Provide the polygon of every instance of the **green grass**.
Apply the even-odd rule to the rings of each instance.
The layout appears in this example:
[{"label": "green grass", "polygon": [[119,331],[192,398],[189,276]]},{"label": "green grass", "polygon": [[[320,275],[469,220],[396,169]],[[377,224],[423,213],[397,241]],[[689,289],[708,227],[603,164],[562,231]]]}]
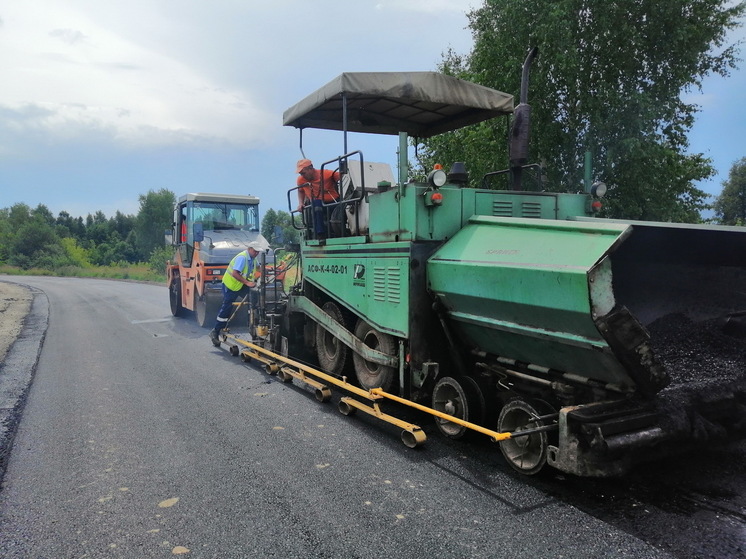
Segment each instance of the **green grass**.
[{"label": "green grass", "polygon": [[66,277],[80,277],[95,278],[116,279],[163,283],[167,282],[165,273],[156,273],[146,264],[130,264],[126,265],[94,266],[88,267],[67,266],[52,270],[34,268],[25,270],[21,268],[7,265],[0,265],[0,275],[43,276]]}]

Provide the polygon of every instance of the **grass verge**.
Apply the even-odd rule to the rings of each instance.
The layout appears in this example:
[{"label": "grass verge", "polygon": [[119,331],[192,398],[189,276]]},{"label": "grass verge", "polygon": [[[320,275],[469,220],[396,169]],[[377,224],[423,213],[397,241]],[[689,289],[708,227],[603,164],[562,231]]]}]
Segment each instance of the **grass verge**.
[{"label": "grass verge", "polygon": [[154,272],[147,264],[132,264],[128,265],[93,266],[87,267],[67,266],[52,270],[34,268],[28,269],[0,264],[0,275],[39,276],[68,277],[79,277],[129,280],[162,283],[166,282],[166,274]]}]

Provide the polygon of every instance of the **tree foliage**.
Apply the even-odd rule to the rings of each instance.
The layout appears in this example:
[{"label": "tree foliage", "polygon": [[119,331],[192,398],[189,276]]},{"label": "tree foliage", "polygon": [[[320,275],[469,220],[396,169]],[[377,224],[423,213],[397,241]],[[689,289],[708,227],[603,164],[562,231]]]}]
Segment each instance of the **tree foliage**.
[{"label": "tree foliage", "polygon": [[723,190],[714,203],[715,217],[718,222],[725,225],[746,225],[746,156],[733,164],[730,170],[728,179],[723,184]]},{"label": "tree foliage", "polygon": [[166,189],[161,189],[156,192],[151,190],[147,194],[139,196],[140,208],[136,221],[134,230],[135,238],[135,244],[138,248],[138,255],[142,261],[147,260],[152,251],[164,244],[164,231],[170,229],[173,221],[173,210],[176,199],[174,193]]},{"label": "tree foliage", "polygon": [[271,208],[266,211],[263,220],[262,218],[261,232],[271,246],[286,245],[290,243],[297,243],[299,239],[299,232],[292,225],[291,216],[288,212],[280,211],[276,211]]},{"label": "tree foliage", "polygon": [[[575,191],[582,189],[585,151],[592,152],[593,180],[603,180],[610,188],[605,208],[609,217],[670,221],[699,221],[699,211],[706,208],[706,194],[694,184],[714,174],[710,161],[701,154],[688,154],[688,136],[698,107],[685,101],[681,95],[700,87],[704,77],[712,73],[727,76],[736,63],[737,45],[725,45],[726,33],[739,25],[746,3],[727,0],[682,0],[674,3],[654,0],[554,0],[550,2],[526,2],[522,0],[484,0],[483,5],[467,14],[475,45],[467,57],[449,51],[440,65],[440,71],[507,92],[519,92],[522,62],[529,48],[537,46],[540,53],[531,69],[528,101],[532,108],[530,158],[543,166],[546,180],[541,187],[550,190]],[[423,142],[423,166],[434,162],[465,161],[473,177],[507,166],[507,125],[492,121]]]},{"label": "tree foliage", "polygon": [[[163,189],[139,195],[140,209],[137,215],[127,215],[118,211],[109,219],[101,210],[83,217],[74,217],[63,210],[56,218],[43,203],[33,209],[23,202],[0,210],[0,263],[28,269],[34,268],[57,270],[67,267],[87,268],[93,266],[107,266],[126,263],[133,264],[145,262],[153,271],[162,272],[167,259],[173,256],[173,248],[165,246],[164,231],[172,226],[175,196],[170,190]],[[289,213],[268,209],[262,224],[262,231],[273,246],[279,245],[278,230],[284,238],[284,242],[298,242],[298,232],[291,226]]]},{"label": "tree foliage", "polygon": [[127,215],[117,211],[114,217],[108,218],[100,211],[77,218],[63,211],[55,218],[48,208],[41,204],[33,209],[21,202],[9,208],[0,209],[0,264],[4,263],[25,269],[38,268],[53,270],[69,266],[86,268],[93,265],[106,266],[118,263],[135,263],[147,261],[155,250],[164,244],[163,231],[171,226],[174,194],[166,190],[140,195],[141,208],[137,216]]},{"label": "tree foliage", "polygon": [[10,264],[24,267],[30,263],[37,265],[43,262],[45,267],[51,264],[55,265],[64,264],[64,251],[58,241],[53,227],[46,222],[42,217],[30,218],[17,232],[12,242]]}]

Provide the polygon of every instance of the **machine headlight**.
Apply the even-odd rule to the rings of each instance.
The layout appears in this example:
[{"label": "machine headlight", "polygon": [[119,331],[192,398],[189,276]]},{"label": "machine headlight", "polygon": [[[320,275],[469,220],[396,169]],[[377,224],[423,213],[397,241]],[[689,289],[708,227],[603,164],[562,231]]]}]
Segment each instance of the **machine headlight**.
[{"label": "machine headlight", "polygon": [[434,188],[438,188],[444,185],[447,180],[447,175],[438,164],[436,168],[429,173],[427,179],[429,184]]},{"label": "machine headlight", "polygon": [[607,185],[603,182],[597,181],[592,184],[591,189],[591,194],[595,197],[601,198],[604,197],[607,191]]}]

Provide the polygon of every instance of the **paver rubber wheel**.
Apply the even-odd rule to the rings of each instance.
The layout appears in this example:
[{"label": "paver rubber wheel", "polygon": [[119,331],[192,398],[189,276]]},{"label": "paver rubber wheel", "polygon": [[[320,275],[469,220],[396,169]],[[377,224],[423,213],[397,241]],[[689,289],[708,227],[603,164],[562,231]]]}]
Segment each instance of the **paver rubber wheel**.
[{"label": "paver rubber wheel", "polygon": [[[341,376],[348,363],[351,350],[336,337],[321,326],[316,324],[316,350],[319,363],[322,369],[334,375]],[[336,303],[329,301],[322,306],[322,310],[331,317],[338,323],[346,327],[343,313]]]},{"label": "paver rubber wheel", "polygon": [[[387,392],[391,387],[396,377],[396,368],[367,361],[355,352],[353,358],[356,376],[361,388],[368,390],[374,388],[380,388]],[[360,318],[355,329],[355,336],[361,340],[367,346],[380,352],[390,355],[396,355],[397,346],[395,338],[389,334],[381,333]]]},{"label": "paver rubber wheel", "polygon": [[[520,473],[528,475],[533,475],[539,472],[546,463],[548,450],[548,437],[546,432],[539,432],[500,441],[499,443],[502,454],[511,466]],[[536,407],[520,398],[515,398],[507,402],[500,412],[497,428],[498,432],[509,432],[513,433],[528,429],[533,429],[544,425],[543,421],[535,419],[541,415]]]},{"label": "paver rubber wheel", "polygon": [[[459,377],[443,377],[436,384],[433,390],[432,401],[433,409],[472,423],[481,424],[484,418],[484,398],[476,382],[470,377],[463,376]],[[439,430],[447,437],[453,439],[459,439],[472,432],[468,428],[445,419],[436,417],[436,424]]]}]

